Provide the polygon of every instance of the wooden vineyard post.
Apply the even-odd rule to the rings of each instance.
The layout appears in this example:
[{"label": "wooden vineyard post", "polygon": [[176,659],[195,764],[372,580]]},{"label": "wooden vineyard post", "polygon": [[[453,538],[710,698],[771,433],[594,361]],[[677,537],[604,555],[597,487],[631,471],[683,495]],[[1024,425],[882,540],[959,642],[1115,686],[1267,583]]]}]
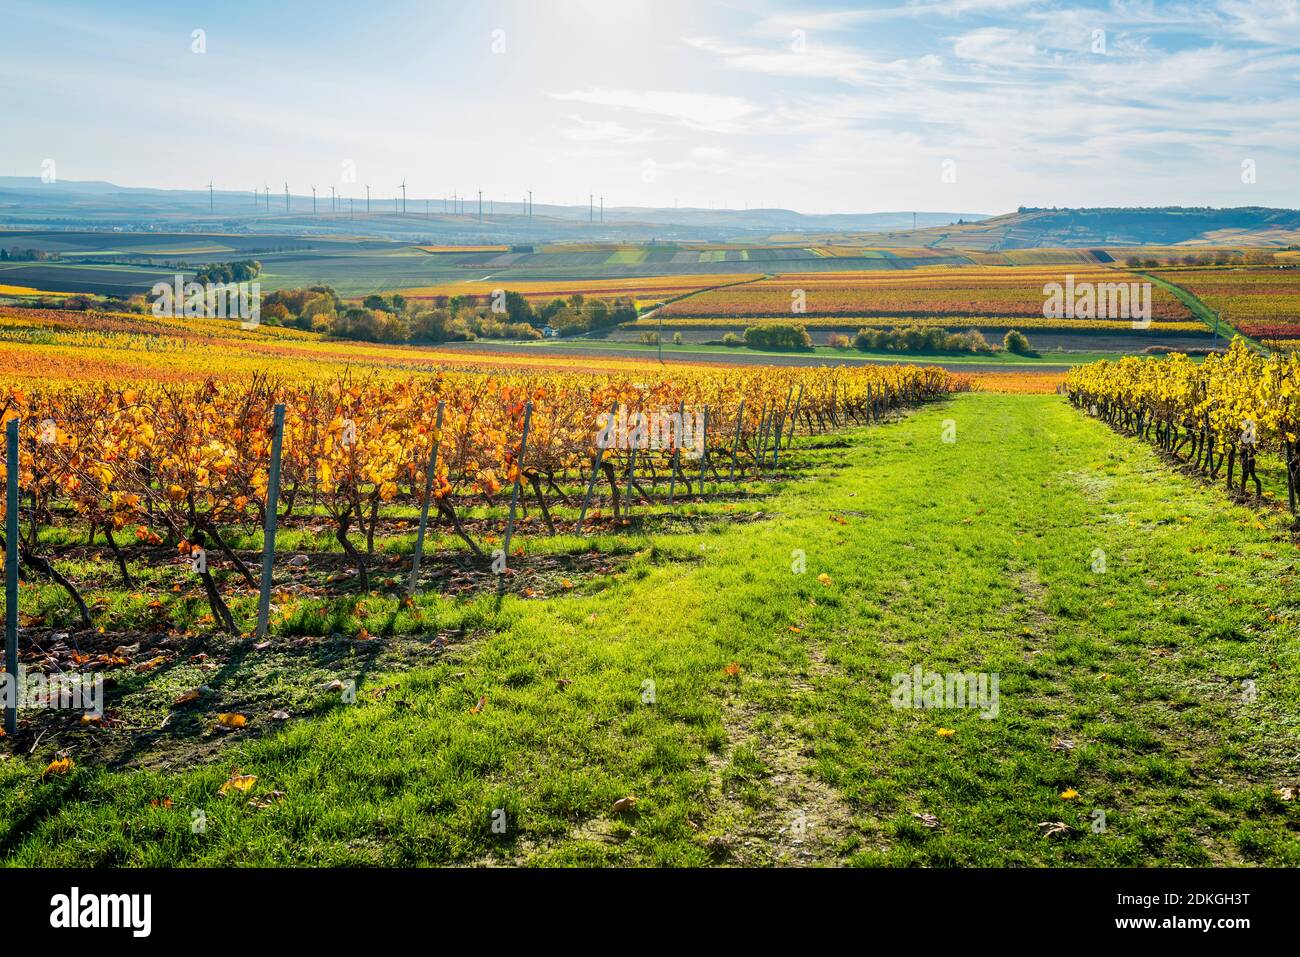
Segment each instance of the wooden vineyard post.
[{"label": "wooden vineyard post", "polygon": [[630,519],[633,492],[634,488],[636,453],[636,443],[631,443],[629,454],[629,467],[625,497],[624,510],[624,518]]},{"label": "wooden vineyard post", "polygon": [[680,468],[680,441],[684,426],[684,400],[679,405],[678,427],[674,437],[674,451],[670,468],[670,485],[668,499],[668,504],[671,508],[674,503],[676,479]]},{"label": "wooden vineyard post", "polygon": [[[581,535],[582,528],[592,495],[600,473],[605,446],[609,443],[598,438],[596,455],[594,459],[590,477],[584,498],[575,532]],[[614,422],[618,409],[618,405],[616,401],[609,413],[610,417],[606,425],[605,433],[611,433],[614,427]]]},{"label": "wooden vineyard post", "polygon": [[6,534],[6,574],[5,593],[6,597],[5,666],[7,681],[4,722],[6,734],[15,735],[19,692],[18,683],[18,574],[19,552],[18,543],[19,521],[19,419],[10,419],[7,425],[7,509],[5,526]]},{"label": "wooden vineyard post", "polygon": [[765,401],[763,412],[758,438],[757,447],[757,463],[759,472],[761,476],[765,469],[767,437],[771,422],[771,417],[768,413],[767,408],[767,404]]},{"label": "wooden vineyard post", "polygon": [[707,437],[709,409],[705,404],[702,415],[701,440],[701,461],[699,479],[699,496],[703,499],[705,492],[706,467],[708,462],[708,452]]},{"label": "wooden vineyard post", "polygon": [[277,525],[285,410],[284,404],[277,404],[274,408],[272,446],[265,513],[263,559],[258,610],[257,637],[264,638],[269,628],[269,618]]},{"label": "wooden vineyard post", "polygon": [[792,386],[787,395],[786,401],[780,416],[777,420],[777,424],[774,435],[773,458],[773,469],[777,467],[786,418],[795,392]]},{"label": "wooden vineyard post", "polygon": [[741,435],[742,430],[745,401],[742,400],[739,407],[736,424],[736,428],[731,453],[731,460],[728,478],[728,482],[734,481],[734,477],[737,464],[737,457],[738,445]]},{"label": "wooden vineyard post", "polygon": [[509,561],[509,552],[522,478],[533,405],[530,401],[525,408],[525,415],[519,455],[516,461],[516,475],[512,491],[511,502],[503,545],[503,569]]},{"label": "wooden vineyard post", "polygon": [[792,442],[797,428],[798,418],[804,387],[801,382],[790,420],[790,428],[789,435],[785,444],[788,449]]},{"label": "wooden vineyard post", "polygon": [[426,532],[440,444],[445,402],[440,400],[437,408],[434,438],[427,468],[424,494],[412,563],[412,568],[408,588],[408,595],[413,596],[416,591]]}]

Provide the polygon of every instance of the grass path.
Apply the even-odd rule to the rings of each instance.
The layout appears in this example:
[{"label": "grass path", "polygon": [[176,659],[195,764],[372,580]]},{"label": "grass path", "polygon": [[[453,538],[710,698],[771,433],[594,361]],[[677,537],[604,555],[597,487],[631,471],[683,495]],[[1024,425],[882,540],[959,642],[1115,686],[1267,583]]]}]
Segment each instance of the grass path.
[{"label": "grass path", "polygon": [[1241,336],[1258,348],[1257,341],[1246,336],[1230,324],[1221,319],[1217,312],[1210,307],[1191,291],[1166,278],[1155,276],[1149,272],[1141,271],[1136,274],[1143,276],[1172,294],[1187,306],[1198,319],[1228,343],[1235,336]]},{"label": "grass path", "polygon": [[[1148,448],[1080,415],[1056,397],[973,394],[876,428],[805,440],[790,460],[802,477],[746,511],[750,521],[650,537],[621,573],[547,601],[481,600],[455,613],[482,636],[420,670],[362,677],[354,705],[321,690],[319,712],[191,769],[108,771],[87,765],[42,782],[40,764],[18,755],[0,763],[0,855],[20,864],[339,864],[343,863],[1121,865],[1300,864],[1300,801],[1284,801],[1278,789],[1300,786],[1300,696],[1296,588],[1300,557],[1279,515],[1258,514],[1171,470]],[[998,674],[998,714],[891,707],[892,677],[920,665],[924,671]],[[258,776],[249,795],[218,797],[217,788],[235,771]],[[636,807],[616,812],[615,802],[631,795]]]}]

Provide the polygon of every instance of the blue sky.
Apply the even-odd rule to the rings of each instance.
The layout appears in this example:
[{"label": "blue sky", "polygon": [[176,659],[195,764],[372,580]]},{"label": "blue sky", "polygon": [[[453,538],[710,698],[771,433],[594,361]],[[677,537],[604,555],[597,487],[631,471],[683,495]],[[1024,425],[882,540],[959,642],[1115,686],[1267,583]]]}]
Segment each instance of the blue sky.
[{"label": "blue sky", "polygon": [[[520,2],[161,2],[67,3],[6,0],[0,59],[6,118],[0,133],[0,175],[39,175],[44,159],[55,159],[62,180],[98,179],[134,186],[254,188],[318,190],[390,198],[405,178],[411,199],[457,192],[515,201],[531,188],[537,202],[581,203],[592,190],[612,205],[779,206],[814,212],[924,209],[995,213],[1023,205],[1297,205],[1300,198],[1300,12],[1296,0],[1084,3],[1023,0],[894,0],[865,4],[610,0],[524,0]],[[206,52],[193,52],[193,31],[203,30]],[[1253,162],[1255,182],[1242,182],[1245,162]]]}]

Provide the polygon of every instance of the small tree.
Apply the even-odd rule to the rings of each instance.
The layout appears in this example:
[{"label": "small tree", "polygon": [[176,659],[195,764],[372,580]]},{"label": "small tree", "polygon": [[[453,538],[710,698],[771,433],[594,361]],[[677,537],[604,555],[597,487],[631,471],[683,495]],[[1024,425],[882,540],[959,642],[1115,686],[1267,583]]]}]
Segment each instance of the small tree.
[{"label": "small tree", "polygon": [[1029,339],[1022,333],[1017,330],[1012,329],[1007,331],[1003,340],[1003,347],[1007,352],[1020,355],[1028,355],[1031,351]]}]

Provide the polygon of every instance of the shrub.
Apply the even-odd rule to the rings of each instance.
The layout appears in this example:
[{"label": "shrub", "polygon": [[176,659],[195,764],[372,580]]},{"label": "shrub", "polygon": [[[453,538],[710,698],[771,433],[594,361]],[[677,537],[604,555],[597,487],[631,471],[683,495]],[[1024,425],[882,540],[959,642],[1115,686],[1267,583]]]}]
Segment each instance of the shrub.
[{"label": "shrub", "polygon": [[1028,355],[1031,351],[1029,340],[1024,334],[1016,330],[1012,329],[1007,331],[1003,340],[1003,347],[1007,352],[1020,355]]},{"label": "shrub", "polygon": [[991,353],[993,349],[979,330],[972,329],[962,333],[949,333],[939,327],[926,327],[913,326],[900,329],[896,328],[887,330],[863,329],[858,332],[853,341],[855,348],[864,351],[883,351],[917,353]]},{"label": "shrub", "polygon": [[742,338],[734,332],[729,332],[724,335],[722,341],[724,346],[733,347],[737,347],[743,344]]},{"label": "shrub", "polygon": [[838,349],[848,349],[853,343],[847,335],[836,333],[831,333],[828,338],[828,345],[833,348]]}]

